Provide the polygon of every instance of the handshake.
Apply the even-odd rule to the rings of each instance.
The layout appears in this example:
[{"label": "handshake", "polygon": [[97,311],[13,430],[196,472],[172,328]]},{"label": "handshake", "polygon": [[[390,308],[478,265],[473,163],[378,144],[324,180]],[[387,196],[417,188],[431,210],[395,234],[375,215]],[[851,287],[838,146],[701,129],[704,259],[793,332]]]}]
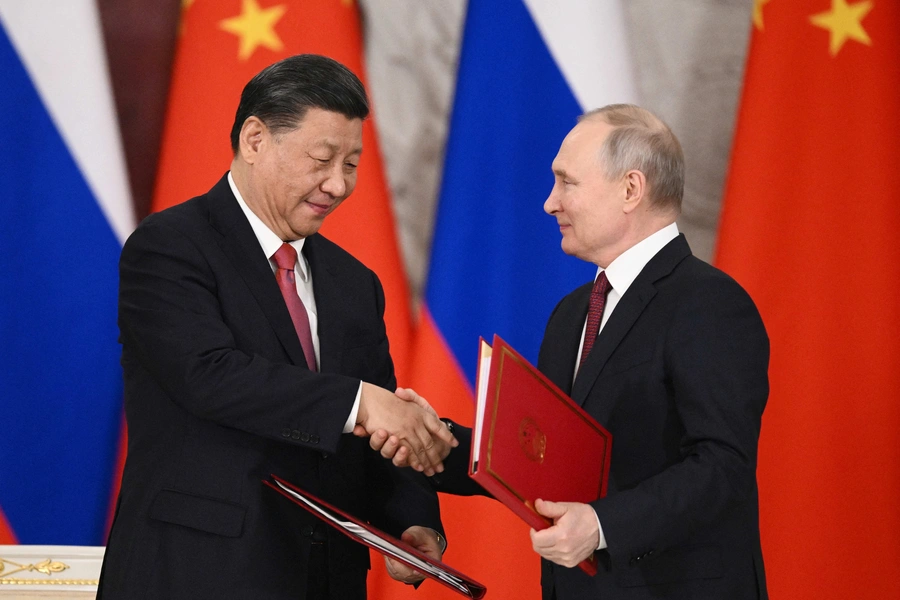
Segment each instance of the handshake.
[{"label": "handshake", "polygon": [[363,382],[354,435],[361,437],[371,436],[370,444],[373,449],[380,450],[384,456],[394,459],[394,463],[400,466],[408,465],[429,476],[444,471],[442,462],[451,449],[459,444],[447,426],[425,400],[410,389],[398,388],[395,394],[380,387]]}]

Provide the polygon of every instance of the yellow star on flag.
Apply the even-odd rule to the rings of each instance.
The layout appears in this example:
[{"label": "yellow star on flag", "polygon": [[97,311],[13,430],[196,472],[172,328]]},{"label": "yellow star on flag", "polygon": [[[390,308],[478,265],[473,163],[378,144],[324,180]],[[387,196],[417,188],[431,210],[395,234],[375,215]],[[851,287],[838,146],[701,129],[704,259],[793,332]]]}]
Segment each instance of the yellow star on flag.
[{"label": "yellow star on flag", "polygon": [[828,30],[830,34],[830,53],[833,57],[840,51],[845,42],[850,38],[866,45],[871,45],[871,41],[861,22],[873,7],[873,2],[870,0],[849,5],[845,0],[832,0],[831,11],[817,14],[810,17],[810,21],[816,26]]},{"label": "yellow star on flag", "polygon": [[240,43],[239,58],[246,61],[260,45],[274,51],[281,51],[285,46],[274,29],[275,25],[286,11],[286,5],[279,5],[265,9],[261,9],[255,0],[243,0],[242,14],[236,17],[226,19],[220,22],[220,28],[239,37]]},{"label": "yellow star on flag", "polygon": [[753,15],[753,22],[756,28],[761,31],[764,29],[763,16],[763,6],[771,0],[754,0]]}]

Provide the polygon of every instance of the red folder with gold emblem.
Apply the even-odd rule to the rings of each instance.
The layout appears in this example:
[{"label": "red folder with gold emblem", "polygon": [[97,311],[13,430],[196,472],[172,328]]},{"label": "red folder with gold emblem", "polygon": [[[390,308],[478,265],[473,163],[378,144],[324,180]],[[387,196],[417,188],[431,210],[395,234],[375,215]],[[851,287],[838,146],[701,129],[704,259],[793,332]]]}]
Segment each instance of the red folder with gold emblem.
[{"label": "red folder with gold emblem", "polygon": [[[472,442],[470,476],[495,497],[536,530],[546,529],[554,524],[533,509],[537,498],[549,501],[586,503],[605,496],[610,465],[612,436],[585,411],[496,334],[490,347],[482,338],[477,379],[477,410]],[[596,556],[592,556],[578,565],[590,575],[596,574]]]}]

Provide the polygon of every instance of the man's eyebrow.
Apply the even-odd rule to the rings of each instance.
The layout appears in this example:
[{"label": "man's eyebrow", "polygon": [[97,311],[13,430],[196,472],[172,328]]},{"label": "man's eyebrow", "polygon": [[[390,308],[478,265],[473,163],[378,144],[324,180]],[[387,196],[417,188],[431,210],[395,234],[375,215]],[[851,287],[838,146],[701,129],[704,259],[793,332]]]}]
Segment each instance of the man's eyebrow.
[{"label": "man's eyebrow", "polygon": [[[326,147],[330,152],[337,153],[340,149],[339,145],[336,144],[327,140],[323,140],[317,145]],[[354,148],[349,154],[362,154],[363,149],[360,145],[360,147]]]}]

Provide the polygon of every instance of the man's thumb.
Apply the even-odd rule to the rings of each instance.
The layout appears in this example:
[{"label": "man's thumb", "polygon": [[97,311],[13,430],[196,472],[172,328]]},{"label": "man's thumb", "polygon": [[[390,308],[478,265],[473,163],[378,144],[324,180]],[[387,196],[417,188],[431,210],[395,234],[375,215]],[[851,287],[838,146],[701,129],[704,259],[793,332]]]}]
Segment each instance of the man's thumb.
[{"label": "man's thumb", "polygon": [[535,503],[535,508],[540,515],[541,515],[555,520],[563,516],[567,512],[567,508],[564,503],[559,503],[538,499]]}]

